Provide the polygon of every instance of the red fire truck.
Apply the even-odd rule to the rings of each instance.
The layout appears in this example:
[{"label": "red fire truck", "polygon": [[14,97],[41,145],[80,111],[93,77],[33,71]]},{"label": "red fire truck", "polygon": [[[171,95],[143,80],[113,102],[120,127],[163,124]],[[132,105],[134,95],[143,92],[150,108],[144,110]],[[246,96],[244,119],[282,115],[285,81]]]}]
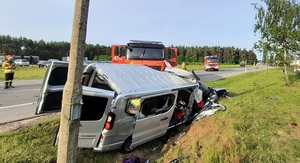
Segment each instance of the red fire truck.
[{"label": "red fire truck", "polygon": [[164,62],[164,60],[168,61],[173,67],[178,65],[177,64],[178,52],[177,48],[171,47],[166,47],[161,43],[163,42],[153,41],[131,40],[130,41],[130,42],[125,45],[112,45],[112,63],[117,64],[138,64],[145,65],[157,70],[164,71],[166,66]]},{"label": "red fire truck", "polygon": [[204,59],[204,67],[205,71],[211,70],[215,70],[218,71],[219,69],[219,60],[217,56],[205,56]]}]

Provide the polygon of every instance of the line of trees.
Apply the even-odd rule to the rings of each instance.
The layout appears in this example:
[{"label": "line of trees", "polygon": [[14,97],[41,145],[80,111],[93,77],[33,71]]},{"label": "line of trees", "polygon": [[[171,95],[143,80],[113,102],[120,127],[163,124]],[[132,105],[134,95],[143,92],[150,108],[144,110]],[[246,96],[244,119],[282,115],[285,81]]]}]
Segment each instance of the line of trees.
[{"label": "line of trees", "polygon": [[[68,42],[57,42],[53,41],[49,42],[45,42],[44,40],[36,41],[22,37],[17,38],[9,36],[10,35],[3,36],[5,35],[0,35],[0,55],[4,55],[9,54],[24,56],[39,56],[40,60],[55,59],[62,59],[62,57],[66,57],[69,53],[70,47],[70,43]],[[85,57],[87,57],[90,59],[94,59],[95,56],[99,55],[103,55],[110,54],[111,52],[111,48],[106,46],[95,45],[87,44],[86,47]]]},{"label": "line of trees", "polygon": [[[283,61],[284,65],[284,70],[286,70],[290,63],[293,58],[295,58],[295,55],[299,55],[300,49],[300,5],[299,0],[261,0],[263,4],[254,3],[254,8],[257,12],[255,17],[256,21],[254,28],[254,32],[260,36],[260,40],[256,42],[254,48],[263,53],[264,58],[271,59],[274,54],[281,57],[281,61]],[[286,85],[290,84],[287,71],[285,71]]]},{"label": "line of trees", "polygon": [[211,47],[205,46],[202,47],[198,46],[187,47],[183,46],[177,46],[179,52],[179,56],[178,60],[179,62],[183,61],[190,62],[198,62],[203,63],[204,59],[205,56],[210,55],[218,56],[220,63],[227,64],[238,64],[242,61],[247,61],[247,63],[252,64],[257,61],[257,57],[255,53],[252,50],[248,51],[245,49],[241,49],[233,47],[225,47],[215,46]]},{"label": "line of trees", "polygon": [[[40,60],[46,60],[51,58],[56,59],[60,59],[69,55],[70,43],[68,42],[57,42],[53,41],[49,42],[45,42],[44,40],[35,41],[24,37],[15,38],[8,35],[0,35],[0,55],[10,54],[24,56],[39,56]],[[209,55],[217,55],[219,58],[221,63],[226,64],[237,64],[241,62],[246,60],[250,64],[257,62],[257,58],[255,54],[252,50],[241,49],[233,47],[225,47],[215,46],[211,47],[205,46],[193,46],[189,47],[185,46],[172,46],[178,48],[179,55],[178,60],[180,62],[198,62],[202,63],[204,56]],[[86,48],[84,56],[91,60],[111,60],[111,46],[107,46],[96,44],[97,45],[90,44],[86,44]]]}]

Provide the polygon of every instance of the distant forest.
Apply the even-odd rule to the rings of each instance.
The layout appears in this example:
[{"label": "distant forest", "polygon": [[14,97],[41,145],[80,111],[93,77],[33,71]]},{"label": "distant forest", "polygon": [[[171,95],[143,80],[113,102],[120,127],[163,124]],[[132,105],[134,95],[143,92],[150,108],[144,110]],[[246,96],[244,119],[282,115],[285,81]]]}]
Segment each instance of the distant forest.
[{"label": "distant forest", "polygon": [[[0,55],[4,55],[9,54],[23,56],[39,56],[40,60],[57,59],[61,60],[61,59],[69,54],[70,46],[70,42],[57,42],[53,41],[49,42],[45,42],[44,40],[35,41],[24,37],[15,38],[8,35],[0,35]],[[225,47],[215,46],[211,47],[205,46],[171,46],[173,47],[177,47],[179,53],[178,62],[198,62],[203,63],[204,56],[211,55],[217,55],[221,63],[226,64],[237,64],[241,62],[247,60],[248,64],[252,64],[258,60],[255,54],[252,50],[248,51],[245,49],[241,49],[233,47]],[[107,46],[96,44],[97,45],[90,44],[86,44],[86,48],[84,56],[91,60],[111,60],[111,46]]]}]

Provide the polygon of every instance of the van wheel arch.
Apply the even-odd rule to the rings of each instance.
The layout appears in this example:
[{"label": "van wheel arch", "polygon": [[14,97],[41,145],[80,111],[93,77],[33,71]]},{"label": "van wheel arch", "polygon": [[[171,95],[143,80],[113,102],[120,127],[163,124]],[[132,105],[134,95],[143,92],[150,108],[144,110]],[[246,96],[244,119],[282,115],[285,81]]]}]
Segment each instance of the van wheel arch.
[{"label": "van wheel arch", "polygon": [[132,152],[135,148],[132,148],[130,147],[132,143],[132,135],[130,136],[125,140],[120,149],[120,152],[123,153],[128,153]]}]

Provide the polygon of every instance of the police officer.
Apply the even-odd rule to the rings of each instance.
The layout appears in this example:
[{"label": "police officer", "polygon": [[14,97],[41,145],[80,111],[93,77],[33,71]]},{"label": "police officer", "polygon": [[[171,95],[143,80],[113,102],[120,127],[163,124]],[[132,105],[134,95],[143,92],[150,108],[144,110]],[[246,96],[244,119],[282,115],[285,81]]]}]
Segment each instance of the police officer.
[{"label": "police officer", "polygon": [[5,80],[5,85],[4,89],[6,89],[10,87],[15,88],[12,86],[12,82],[14,78],[15,68],[16,70],[16,65],[13,61],[13,59],[12,55],[8,55],[7,54],[6,59],[2,64],[3,70],[4,68]]}]

